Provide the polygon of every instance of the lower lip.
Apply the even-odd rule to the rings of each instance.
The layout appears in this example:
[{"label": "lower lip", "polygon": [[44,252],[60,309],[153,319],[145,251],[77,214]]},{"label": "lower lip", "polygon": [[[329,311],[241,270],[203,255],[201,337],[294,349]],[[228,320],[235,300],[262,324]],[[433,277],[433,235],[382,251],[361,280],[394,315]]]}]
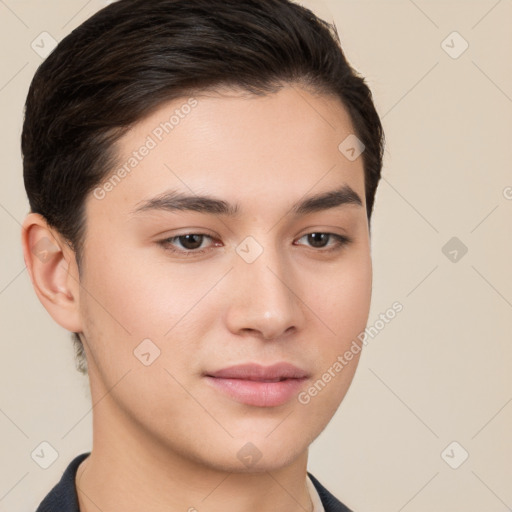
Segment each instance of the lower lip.
[{"label": "lower lip", "polygon": [[277,382],[266,382],[245,380],[241,379],[221,378],[206,376],[206,380],[210,385],[223,392],[238,402],[248,405],[260,407],[273,407],[285,404],[287,402],[298,393],[303,384],[307,380],[306,378],[294,379],[288,379]]}]

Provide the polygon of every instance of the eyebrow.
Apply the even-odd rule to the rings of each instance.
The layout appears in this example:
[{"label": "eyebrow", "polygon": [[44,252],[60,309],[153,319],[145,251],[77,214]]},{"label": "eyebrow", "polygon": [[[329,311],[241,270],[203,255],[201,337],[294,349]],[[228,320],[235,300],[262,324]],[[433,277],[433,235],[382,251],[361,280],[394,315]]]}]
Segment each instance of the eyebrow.
[{"label": "eyebrow", "polygon": [[[152,198],[140,202],[138,206],[129,213],[136,214],[151,211],[189,211],[231,217],[236,217],[241,211],[239,204],[232,204],[209,195],[192,195],[172,190]],[[338,189],[322,193],[303,199],[292,206],[291,211],[294,215],[299,216],[348,205],[364,206],[360,197],[349,185],[345,185]]]}]

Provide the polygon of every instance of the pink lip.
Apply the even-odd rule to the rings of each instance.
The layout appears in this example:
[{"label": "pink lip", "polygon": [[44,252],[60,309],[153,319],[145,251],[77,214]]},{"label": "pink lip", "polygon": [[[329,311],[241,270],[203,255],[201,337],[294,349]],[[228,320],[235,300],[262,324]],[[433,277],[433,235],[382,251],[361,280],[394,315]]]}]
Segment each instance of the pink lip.
[{"label": "pink lip", "polygon": [[238,402],[259,407],[270,407],[282,405],[295,396],[309,376],[305,371],[291,364],[282,362],[267,367],[256,364],[250,364],[238,365],[205,374],[206,380],[210,385],[223,392]]}]

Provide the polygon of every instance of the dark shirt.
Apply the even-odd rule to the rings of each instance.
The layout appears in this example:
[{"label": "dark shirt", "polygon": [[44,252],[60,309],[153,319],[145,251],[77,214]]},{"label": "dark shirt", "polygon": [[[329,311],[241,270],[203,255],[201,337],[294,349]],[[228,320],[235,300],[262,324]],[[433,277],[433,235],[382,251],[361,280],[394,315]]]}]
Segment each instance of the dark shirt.
[{"label": "dark shirt", "polygon": [[[77,456],[73,459],[64,472],[60,480],[43,500],[35,512],[79,512],[78,499],[75,484],[75,477],[78,466],[91,452],[87,452]],[[308,475],[316,488],[326,512],[352,512],[344,505],[318,482],[309,472]]]}]

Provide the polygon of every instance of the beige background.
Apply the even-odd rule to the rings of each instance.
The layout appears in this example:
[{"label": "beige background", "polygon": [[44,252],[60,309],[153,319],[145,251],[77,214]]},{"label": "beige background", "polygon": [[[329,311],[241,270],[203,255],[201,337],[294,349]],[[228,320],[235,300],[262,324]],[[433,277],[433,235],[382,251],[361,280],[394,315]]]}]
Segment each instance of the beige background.
[{"label": "beige background", "polygon": [[[306,3],[324,17],[336,22],[348,60],[367,78],[385,127],[387,143],[384,171],[376,202],[373,223],[374,290],[369,326],[397,300],[405,308],[368,343],[349,393],[331,423],[311,447],[309,470],[329,489],[356,512],[456,512],[500,512],[512,508],[512,376],[512,283],[510,265],[512,258],[512,63],[511,0],[415,1],[312,0]],[[75,369],[69,334],[55,324],[35,297],[22,257],[19,226],[29,209],[23,186],[19,144],[24,100],[31,78],[42,60],[30,44],[44,30],[58,40],[107,2],[96,0],[0,0],[0,84],[2,164],[0,195],[1,254],[0,301],[2,339],[0,405],[0,511],[34,510],[73,457],[91,448],[91,410],[87,382]],[[59,458],[45,471],[29,455],[44,440],[58,450]],[[441,249],[454,236],[469,249],[456,263],[450,260]],[[464,449],[470,456],[457,470],[448,466],[459,461]],[[442,453],[453,440],[460,443],[443,458]],[[470,47],[457,58],[452,58],[463,49],[464,39]]]}]

